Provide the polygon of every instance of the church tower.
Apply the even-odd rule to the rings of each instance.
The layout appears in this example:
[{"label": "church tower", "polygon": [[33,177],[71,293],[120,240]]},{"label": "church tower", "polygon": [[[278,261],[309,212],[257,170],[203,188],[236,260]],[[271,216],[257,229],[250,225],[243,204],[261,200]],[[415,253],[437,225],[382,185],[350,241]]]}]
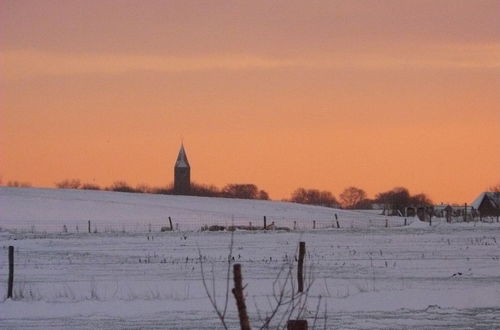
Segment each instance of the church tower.
[{"label": "church tower", "polygon": [[174,194],[189,194],[191,185],[190,184],[190,167],[185,150],[182,143],[180,148],[176,162],[174,168]]}]

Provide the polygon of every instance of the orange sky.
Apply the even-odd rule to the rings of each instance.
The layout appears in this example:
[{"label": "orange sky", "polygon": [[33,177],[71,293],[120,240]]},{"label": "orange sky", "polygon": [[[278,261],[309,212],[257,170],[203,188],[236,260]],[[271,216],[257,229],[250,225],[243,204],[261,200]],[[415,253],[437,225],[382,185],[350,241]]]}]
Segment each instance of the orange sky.
[{"label": "orange sky", "polygon": [[219,185],[254,182],[276,199],[287,197],[297,186],[330,190],[338,195],[349,184],[364,188],[370,196],[396,186],[407,186],[412,193],[427,192],[435,202],[469,202],[481,191],[500,180],[500,1],[421,0],[405,1],[94,1],[0,1],[0,175],[4,184],[10,180],[30,181],[34,186],[50,186],[67,177],[107,185],[116,180],[160,186],[173,181],[173,166],[182,136],[192,168],[192,180]]}]

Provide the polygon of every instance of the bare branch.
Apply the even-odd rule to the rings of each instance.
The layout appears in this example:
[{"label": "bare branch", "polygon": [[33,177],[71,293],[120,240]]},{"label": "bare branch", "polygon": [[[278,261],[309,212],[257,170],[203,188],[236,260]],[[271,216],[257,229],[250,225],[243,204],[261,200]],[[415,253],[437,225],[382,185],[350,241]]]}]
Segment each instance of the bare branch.
[{"label": "bare branch", "polygon": [[[230,274],[232,261],[233,254],[234,238],[234,231],[231,232],[231,233],[229,249],[228,260],[226,276],[226,285],[225,300],[224,307],[222,315],[224,316],[226,315],[229,297],[230,278]],[[234,219],[233,221],[233,226],[234,224]]]},{"label": "bare branch", "polygon": [[316,323],[318,319],[318,316],[321,302],[322,296],[320,295],[318,299],[318,304],[317,304],[315,313],[313,322],[312,327],[312,329],[315,329]]},{"label": "bare branch", "polygon": [[210,293],[210,291],[206,282],[204,269],[203,266],[203,257],[200,249],[198,245],[198,251],[200,263],[200,268],[203,286],[207,295],[208,298],[215,312],[219,318],[225,330],[229,329],[228,328],[225,321],[225,316],[220,312],[216,303],[214,299]]}]

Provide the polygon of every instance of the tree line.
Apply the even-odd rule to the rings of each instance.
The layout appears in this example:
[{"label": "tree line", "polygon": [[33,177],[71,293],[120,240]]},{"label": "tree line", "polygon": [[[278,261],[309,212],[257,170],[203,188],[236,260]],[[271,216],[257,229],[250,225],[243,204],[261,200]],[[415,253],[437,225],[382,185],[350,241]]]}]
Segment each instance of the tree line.
[{"label": "tree line", "polygon": [[[250,199],[269,200],[269,195],[265,190],[259,189],[257,185],[253,184],[228,184],[221,188],[212,185],[200,184],[192,182],[188,195],[194,196]],[[93,183],[83,183],[78,179],[66,179],[55,183],[56,188],[63,189],[101,190],[122,192],[135,193],[143,193],[160,194],[175,195],[173,184],[162,187],[154,187],[144,184],[140,184],[133,186],[124,181],[115,181],[109,186],[102,187]]]},{"label": "tree line", "polygon": [[[407,188],[401,187],[396,187],[391,190],[378,193],[373,199],[368,198],[366,193],[363,189],[351,186],[347,188],[339,195],[339,199],[336,198],[332,192],[324,190],[299,188],[292,192],[291,197],[282,201],[284,201],[328,207],[350,209],[371,209],[376,203],[386,209],[403,212],[406,207],[411,206],[429,206],[433,204],[429,197],[424,194],[420,194],[412,195]],[[195,183],[191,183],[191,188],[188,195],[195,196],[250,199],[269,200],[269,195],[265,190],[259,189],[257,185],[253,184],[228,184],[221,188],[211,185]],[[83,183],[78,179],[67,179],[55,183],[57,188],[64,189],[103,190],[121,192],[163,194],[172,195],[176,194],[172,184],[164,187],[154,187],[144,184],[139,184],[134,187],[123,181],[116,181],[112,184],[103,188],[96,184],[92,183]]]},{"label": "tree line", "polygon": [[[333,193],[325,190],[298,188],[292,192],[290,198],[282,201],[336,208],[353,209],[371,209],[375,207],[390,210],[395,214],[404,212],[406,207],[424,207],[433,205],[432,201],[425,193],[413,194],[405,187],[396,187],[390,190],[377,193],[374,198],[368,198],[367,193],[361,188],[352,186],[343,190],[337,199]],[[214,185],[201,184],[193,182],[189,193],[192,196],[270,200],[269,194],[254,184],[228,184],[220,188]],[[113,184],[103,187],[94,183],[84,183],[77,179],[66,179],[55,183],[56,188],[63,189],[101,190],[122,192],[137,193],[165,194],[172,195],[176,194],[172,184],[162,187],[154,187],[144,184],[133,186],[122,180],[113,182]],[[31,183],[14,180],[6,183],[7,187],[31,187]],[[500,193],[500,183],[489,187],[488,191]],[[0,177],[0,186],[2,182]]]},{"label": "tree line", "polygon": [[392,210],[394,214],[400,213],[403,214],[406,207],[414,206],[412,207],[432,206],[433,202],[427,195],[423,193],[412,195],[407,188],[401,187],[397,187],[387,191],[377,193],[373,199],[368,198],[366,192],[360,188],[351,186],[345,189],[339,196],[338,201],[330,191],[322,191],[315,189],[310,189],[298,188],[293,192],[291,197],[288,201],[305,204],[317,205],[331,207],[338,207],[346,209],[371,209],[375,206],[388,210]]}]

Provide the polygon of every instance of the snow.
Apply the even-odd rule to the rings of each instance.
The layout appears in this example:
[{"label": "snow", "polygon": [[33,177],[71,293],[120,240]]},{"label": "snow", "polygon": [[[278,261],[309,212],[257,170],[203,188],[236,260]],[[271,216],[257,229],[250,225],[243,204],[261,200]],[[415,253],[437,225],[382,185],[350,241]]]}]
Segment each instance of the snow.
[{"label": "snow", "polygon": [[142,231],[149,230],[149,224],[155,232],[162,226],[169,226],[168,216],[178,225],[180,230],[198,230],[205,224],[231,225],[234,221],[235,225],[243,225],[248,226],[251,221],[254,226],[263,226],[263,216],[267,216],[267,225],[275,221],[276,226],[285,226],[293,228],[295,220],[297,227],[310,228],[315,220],[318,228],[335,226],[334,217],[337,213],[341,227],[363,227],[384,225],[387,218],[390,226],[400,226],[404,224],[404,218],[387,217],[371,212],[350,211],[282,202],[201,197],[156,195],[97,191],[44,189],[36,188],[9,188],[1,187],[0,192],[0,227],[31,231],[32,227],[37,231],[61,232],[63,225],[67,225],[68,231],[75,232],[78,225],[80,232],[87,230],[87,220],[92,221],[92,231],[96,226],[98,231]]},{"label": "snow", "polygon": [[[283,265],[292,264],[296,272],[295,258],[298,242],[306,242],[306,281],[313,279],[306,314],[311,326],[320,296],[320,318],[326,313],[327,328],[374,329],[399,328],[500,328],[500,225],[496,223],[449,223],[434,220],[432,225],[408,218],[409,226],[402,226],[402,218],[389,218],[389,228],[385,228],[385,217],[369,212],[353,212],[278,202],[64,190],[0,188],[0,195],[0,261],[0,278],[7,279],[7,246],[15,246],[15,300],[6,300],[6,281],[0,281],[0,319],[2,328],[110,329],[133,328],[210,329],[221,327],[202,286],[199,253],[203,256],[206,277],[211,288],[213,268],[218,303],[223,303],[228,250],[231,238],[230,232],[200,232],[200,224],[256,221],[260,224],[264,215],[282,225],[300,221],[301,227],[294,231],[234,231],[233,257],[242,265],[248,311],[254,328],[260,324],[257,311],[267,311],[275,279]],[[231,328],[237,328],[237,314],[233,297],[229,294],[228,321]],[[160,232],[157,226],[164,225],[169,214],[182,230],[172,232]],[[89,235],[84,229],[90,217],[100,231]],[[342,224],[340,229],[330,226],[335,212]],[[318,221],[318,229],[312,231],[311,220]],[[125,232],[117,230],[123,222],[127,225]],[[60,232],[64,223],[69,228],[67,233]],[[80,223],[80,233],[74,230]],[[151,233],[147,221],[153,225]]]}]

